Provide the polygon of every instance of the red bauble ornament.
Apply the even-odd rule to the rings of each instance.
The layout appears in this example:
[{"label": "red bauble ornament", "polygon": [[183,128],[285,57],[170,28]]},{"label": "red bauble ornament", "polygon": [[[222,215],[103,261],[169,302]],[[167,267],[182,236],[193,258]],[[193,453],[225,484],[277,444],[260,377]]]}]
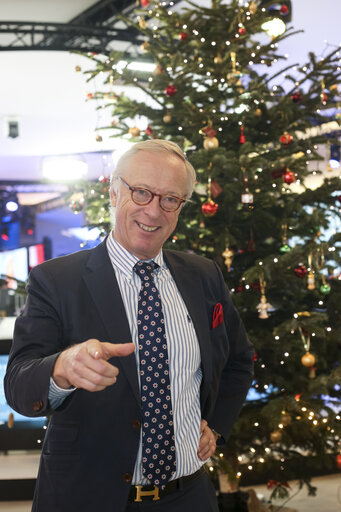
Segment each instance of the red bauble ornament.
[{"label": "red bauble ornament", "polygon": [[241,128],[241,132],[239,142],[240,144],[244,144],[246,141],[246,139],[244,133],[244,128],[242,124]]},{"label": "red bauble ornament", "polygon": [[240,35],[244,35],[246,31],[245,27],[241,22],[238,27],[238,32]]},{"label": "red bauble ornament", "polygon": [[282,144],[287,145],[291,143],[293,139],[293,138],[288,132],[284,132],[284,133],[279,139]]},{"label": "red bauble ornament", "polygon": [[258,354],[255,352],[252,358],[255,363],[258,359]]},{"label": "red bauble ornament", "polygon": [[208,217],[214,216],[217,212],[218,208],[218,204],[213,201],[214,200],[210,200],[204,203],[203,203],[201,208],[204,215]]},{"label": "red bauble ornament", "polygon": [[327,100],[328,98],[326,93],[325,92],[321,92],[320,97],[322,105],[326,105],[327,104]]},{"label": "red bauble ornament", "polygon": [[99,178],[99,181],[102,183],[108,183],[109,181],[109,180],[108,176],[103,176]]},{"label": "red bauble ornament", "polygon": [[291,97],[292,101],[296,103],[299,103],[302,99],[302,94],[300,92],[296,92],[291,95]]},{"label": "red bauble ornament", "polygon": [[86,95],[88,99],[92,99],[93,98],[93,94],[91,93],[87,93],[87,95]]},{"label": "red bauble ornament", "polygon": [[151,127],[151,126],[148,125],[145,131],[145,134],[149,136],[152,136],[153,135],[153,131]]},{"label": "red bauble ornament", "polygon": [[289,12],[289,7],[286,5],[282,5],[280,9],[280,11],[281,15],[286,16]]},{"label": "red bauble ornament", "polygon": [[141,7],[148,7],[149,3],[149,0],[141,0]]},{"label": "red bauble ornament", "polygon": [[300,278],[302,278],[306,275],[307,271],[307,269],[304,265],[300,264],[294,270],[296,276]]},{"label": "red bauble ornament", "polygon": [[341,196],[340,194],[337,198],[340,203],[341,201]]},{"label": "red bauble ornament", "polygon": [[283,174],[283,179],[285,183],[289,184],[293,183],[296,179],[294,173],[288,169],[284,175]]},{"label": "red bauble ornament", "polygon": [[338,469],[341,469],[341,454],[338,454],[336,457],[336,464]]},{"label": "red bauble ornament", "polygon": [[164,91],[167,97],[172,97],[177,94],[178,90],[177,89],[174,85],[170,85],[166,87]]},{"label": "red bauble ornament", "polygon": [[180,40],[184,40],[188,38],[190,36],[185,32],[180,32],[179,34],[179,38]]}]

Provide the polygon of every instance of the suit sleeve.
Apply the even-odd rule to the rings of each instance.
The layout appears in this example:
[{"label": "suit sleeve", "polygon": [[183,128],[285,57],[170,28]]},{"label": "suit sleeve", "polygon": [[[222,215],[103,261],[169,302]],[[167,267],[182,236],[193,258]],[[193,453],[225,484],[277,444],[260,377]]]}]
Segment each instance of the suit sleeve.
[{"label": "suit sleeve", "polygon": [[27,288],[28,296],[24,311],[17,319],[15,324],[13,342],[4,383],[6,399],[11,407],[18,412],[26,416],[44,416],[52,412],[49,405],[48,396],[50,381],[56,359],[62,349],[62,330],[61,323],[58,313],[58,302],[52,280],[45,269],[38,266],[31,271]]},{"label": "suit sleeve", "polygon": [[253,346],[249,340],[243,323],[233,303],[229,292],[225,283],[219,267],[216,265],[221,290],[220,295],[223,301],[224,321],[227,334],[227,341],[229,345],[229,354],[227,362],[220,376],[219,390],[216,402],[208,419],[209,426],[222,435],[225,441],[227,440],[244,402],[253,377],[253,360],[254,350]]}]

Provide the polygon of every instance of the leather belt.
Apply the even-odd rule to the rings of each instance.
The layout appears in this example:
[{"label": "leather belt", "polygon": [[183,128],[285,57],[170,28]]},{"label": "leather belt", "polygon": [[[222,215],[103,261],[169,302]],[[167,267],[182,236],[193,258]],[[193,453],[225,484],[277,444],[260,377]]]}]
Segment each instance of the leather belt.
[{"label": "leather belt", "polygon": [[170,481],[166,484],[165,488],[161,490],[157,486],[153,485],[147,485],[143,486],[139,485],[131,486],[129,497],[129,501],[141,502],[145,500],[149,500],[156,501],[165,496],[186,487],[189,483],[198,478],[206,472],[206,471],[203,465],[199,470],[192,474]]}]

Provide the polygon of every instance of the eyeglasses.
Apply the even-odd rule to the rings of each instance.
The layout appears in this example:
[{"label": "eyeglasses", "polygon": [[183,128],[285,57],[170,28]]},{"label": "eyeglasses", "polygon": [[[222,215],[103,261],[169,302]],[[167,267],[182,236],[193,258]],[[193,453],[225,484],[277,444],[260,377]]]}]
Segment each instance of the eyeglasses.
[{"label": "eyeglasses", "polygon": [[131,192],[131,196],[132,200],[135,204],[143,206],[148,204],[152,201],[155,196],[159,198],[159,203],[160,207],[163,211],[170,212],[174,212],[178,210],[181,204],[185,203],[187,200],[171,195],[166,195],[154,193],[147,189],[138,187],[133,187],[126,183],[120,176],[119,178],[121,181]]}]

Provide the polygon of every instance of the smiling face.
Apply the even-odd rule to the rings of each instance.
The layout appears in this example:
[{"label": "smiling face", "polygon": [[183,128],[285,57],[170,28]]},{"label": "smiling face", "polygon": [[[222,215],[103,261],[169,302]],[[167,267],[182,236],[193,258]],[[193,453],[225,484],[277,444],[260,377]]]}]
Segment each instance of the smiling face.
[{"label": "smiling face", "polygon": [[[159,203],[159,197],[155,197],[148,205],[141,206],[134,203],[131,198],[131,192],[123,183],[118,182],[115,190],[113,189],[111,195],[111,203],[116,209],[116,218],[114,230],[114,237],[124,248],[142,260],[154,258],[160,251],[164,243],[175,229],[181,207],[175,212],[166,212],[161,209]],[[122,177],[130,186],[144,188],[159,194],[169,194],[181,198],[185,197],[188,184],[188,177],[184,162],[177,156],[165,151],[155,152],[139,151],[125,162]]]}]

